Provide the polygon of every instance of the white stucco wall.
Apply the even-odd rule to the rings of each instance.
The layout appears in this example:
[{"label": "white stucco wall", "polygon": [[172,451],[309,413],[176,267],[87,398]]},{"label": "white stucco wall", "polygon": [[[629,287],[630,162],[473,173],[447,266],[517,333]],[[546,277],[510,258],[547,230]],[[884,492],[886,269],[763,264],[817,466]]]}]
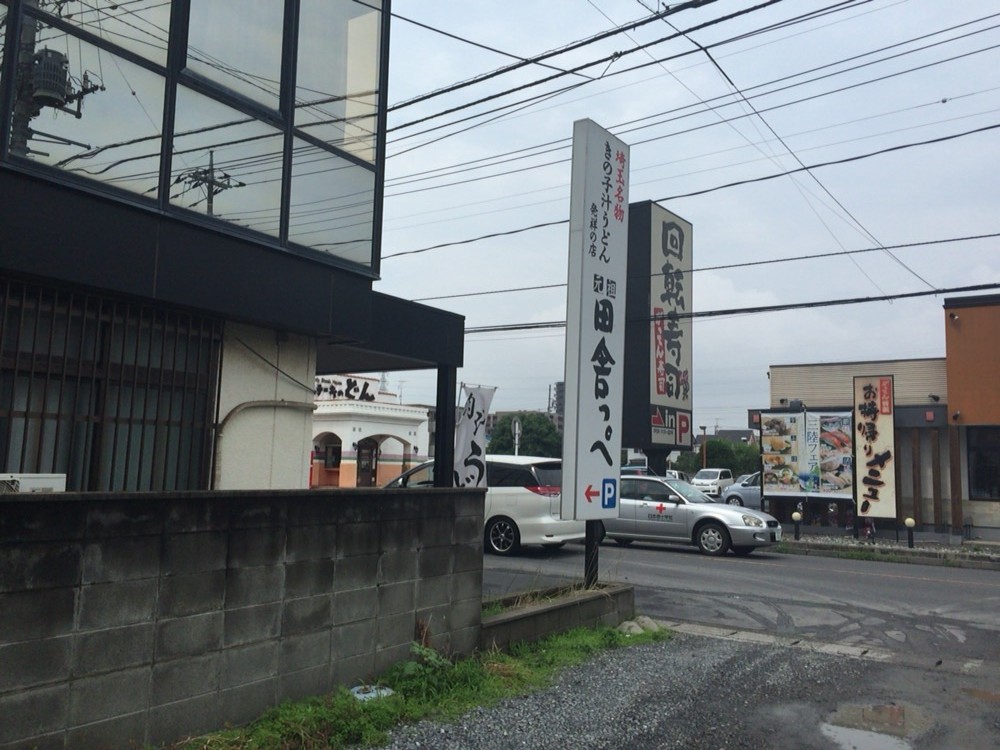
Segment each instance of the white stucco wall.
[{"label": "white stucco wall", "polygon": [[222,362],[214,488],[219,489],[306,489],[309,483],[309,458],[312,445],[312,418],[316,361],[316,344],[312,339],[239,324],[227,323],[224,337]]},{"label": "white stucco wall", "polygon": [[391,442],[393,450],[416,447],[421,460],[428,456],[428,415],[426,407],[412,406],[387,403],[367,403],[343,400],[320,401],[313,416],[313,435],[318,436],[328,432],[338,435],[344,443],[345,450],[350,450],[353,443],[369,437],[378,439],[395,438]]}]

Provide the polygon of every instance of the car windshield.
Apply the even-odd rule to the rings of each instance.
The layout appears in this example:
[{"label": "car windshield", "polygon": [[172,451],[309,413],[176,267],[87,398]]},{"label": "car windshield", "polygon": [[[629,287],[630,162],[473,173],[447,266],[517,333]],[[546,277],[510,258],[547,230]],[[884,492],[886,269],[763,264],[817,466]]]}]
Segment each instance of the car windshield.
[{"label": "car windshield", "polygon": [[428,462],[394,479],[384,486],[387,488],[418,487],[424,487],[433,486],[434,482],[434,466],[433,462]]},{"label": "car windshield", "polygon": [[695,487],[685,481],[679,480],[668,480],[666,483],[678,494],[689,503],[714,503],[715,501]]},{"label": "car windshield", "polygon": [[708,480],[717,479],[720,473],[718,469],[701,469],[696,473],[694,477],[695,479]]}]

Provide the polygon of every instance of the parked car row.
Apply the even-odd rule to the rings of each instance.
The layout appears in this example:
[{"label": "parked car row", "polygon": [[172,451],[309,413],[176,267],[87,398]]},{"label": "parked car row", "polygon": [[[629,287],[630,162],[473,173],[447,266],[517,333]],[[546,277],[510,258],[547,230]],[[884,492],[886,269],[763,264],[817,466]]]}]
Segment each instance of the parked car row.
[{"label": "parked car row", "polygon": [[[729,470],[712,469],[715,474],[702,480],[713,480],[717,497],[723,493],[721,503],[702,491],[698,483],[700,471],[690,484],[681,472],[670,472],[678,476],[659,477],[648,474],[623,474],[619,480],[618,517],[603,520],[601,537],[625,545],[637,540],[689,544],[708,555],[723,555],[731,550],[738,555],[748,555],[755,549],[781,541],[782,528],[776,519],[760,510],[760,474],[754,474],[735,486]],[[540,545],[553,548],[585,538],[585,523],[560,518],[562,460],[531,456],[488,455],[486,459],[487,481],[484,515],[484,547],[487,552],[502,555],[514,554],[524,545]],[[434,487],[433,461],[427,461],[409,470],[387,484],[386,488]],[[719,488],[719,480],[729,482]]]}]

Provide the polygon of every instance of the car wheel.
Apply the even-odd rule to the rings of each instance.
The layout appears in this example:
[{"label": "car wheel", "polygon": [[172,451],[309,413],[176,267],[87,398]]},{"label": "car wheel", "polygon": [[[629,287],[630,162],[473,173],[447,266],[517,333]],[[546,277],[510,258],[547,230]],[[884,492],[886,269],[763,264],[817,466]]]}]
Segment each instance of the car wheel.
[{"label": "car wheel", "polygon": [[732,496],[726,499],[726,504],[733,506],[743,506],[742,499],[738,496]]},{"label": "car wheel", "polygon": [[700,551],[704,554],[714,556],[724,555],[728,550],[730,546],[730,539],[728,533],[724,527],[717,523],[707,523],[698,529],[696,539],[697,545]]},{"label": "car wheel", "polygon": [[499,555],[512,555],[520,548],[520,535],[516,523],[507,517],[497,517],[490,520],[485,530],[484,541],[487,551]]},{"label": "car wheel", "polygon": [[737,546],[733,548],[734,554],[738,556],[749,556],[756,548],[752,546]]}]

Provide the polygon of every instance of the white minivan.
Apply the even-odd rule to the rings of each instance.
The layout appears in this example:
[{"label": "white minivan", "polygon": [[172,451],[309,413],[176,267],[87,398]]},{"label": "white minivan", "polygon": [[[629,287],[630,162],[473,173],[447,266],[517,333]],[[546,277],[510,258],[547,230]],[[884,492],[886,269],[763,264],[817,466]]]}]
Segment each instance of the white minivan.
[{"label": "white minivan", "polygon": [[[555,548],[585,538],[585,522],[561,520],[560,513],[562,471],[561,459],[530,456],[488,454],[486,458],[487,476],[487,488],[484,513],[484,546],[486,551],[500,555],[514,554],[523,545],[539,545]],[[433,460],[417,466],[386,484],[384,488],[427,487],[433,486]]]},{"label": "white minivan", "polygon": [[714,498],[718,499],[726,488],[735,483],[731,470],[718,468],[703,468],[695,474],[690,483],[702,492]]}]

